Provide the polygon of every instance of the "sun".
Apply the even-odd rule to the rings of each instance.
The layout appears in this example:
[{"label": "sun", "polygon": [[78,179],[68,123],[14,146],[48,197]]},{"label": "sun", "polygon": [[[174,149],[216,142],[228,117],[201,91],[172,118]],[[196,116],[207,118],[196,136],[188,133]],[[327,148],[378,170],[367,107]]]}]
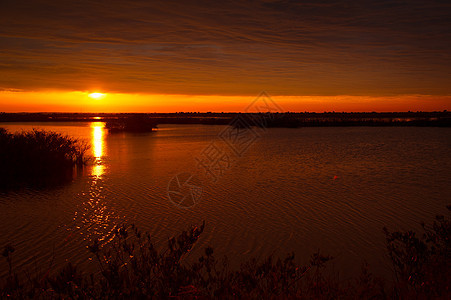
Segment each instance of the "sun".
[{"label": "sun", "polygon": [[88,95],[89,97],[97,100],[102,98],[106,96],[106,94],[97,92],[93,92],[95,93],[91,93]]}]

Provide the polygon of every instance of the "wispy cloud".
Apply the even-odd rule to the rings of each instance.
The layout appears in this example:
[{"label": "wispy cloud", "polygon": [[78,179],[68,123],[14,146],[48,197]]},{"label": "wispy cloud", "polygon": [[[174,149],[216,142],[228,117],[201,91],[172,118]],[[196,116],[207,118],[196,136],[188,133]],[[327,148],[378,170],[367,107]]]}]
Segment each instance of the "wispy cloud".
[{"label": "wispy cloud", "polygon": [[109,91],[151,93],[191,94],[254,95],[263,89],[277,95],[346,95],[450,94],[451,64],[451,4],[446,1],[309,1],[93,1],[34,1],[2,1],[0,12],[0,86],[10,89],[34,90],[46,88],[73,90],[87,90],[98,87]]}]

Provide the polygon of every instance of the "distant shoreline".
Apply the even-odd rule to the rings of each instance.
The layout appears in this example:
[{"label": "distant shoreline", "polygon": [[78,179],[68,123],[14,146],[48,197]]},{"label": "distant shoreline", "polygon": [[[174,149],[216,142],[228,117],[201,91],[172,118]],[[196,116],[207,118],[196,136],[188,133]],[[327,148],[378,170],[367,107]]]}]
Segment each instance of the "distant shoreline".
[{"label": "distant shoreline", "polygon": [[270,115],[266,113],[251,113],[247,114],[243,113],[148,113],[141,114],[133,113],[0,113],[0,122],[97,122],[105,122],[138,115],[153,119],[158,124],[190,124],[223,125],[231,124],[235,118],[242,116],[251,116],[251,119],[261,116],[265,116],[266,120],[271,120],[267,127],[311,127],[352,126],[407,126],[430,127],[451,127],[451,112],[447,111],[441,111],[439,112],[393,112],[389,113],[363,112],[350,113],[336,112],[312,113],[293,113],[289,112],[283,113],[275,113]]}]

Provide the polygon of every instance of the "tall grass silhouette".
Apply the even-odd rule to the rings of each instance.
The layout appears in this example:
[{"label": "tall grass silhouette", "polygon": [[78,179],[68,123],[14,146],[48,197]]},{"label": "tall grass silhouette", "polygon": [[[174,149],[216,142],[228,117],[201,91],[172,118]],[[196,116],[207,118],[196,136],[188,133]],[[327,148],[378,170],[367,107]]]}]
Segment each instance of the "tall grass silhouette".
[{"label": "tall grass silhouette", "polygon": [[10,133],[3,128],[0,128],[0,189],[5,189],[26,186],[40,186],[64,181],[71,178],[73,173],[74,167],[81,167],[86,164],[89,159],[87,151],[90,147],[88,143],[59,133],[35,129],[31,131],[26,131],[15,133]]}]

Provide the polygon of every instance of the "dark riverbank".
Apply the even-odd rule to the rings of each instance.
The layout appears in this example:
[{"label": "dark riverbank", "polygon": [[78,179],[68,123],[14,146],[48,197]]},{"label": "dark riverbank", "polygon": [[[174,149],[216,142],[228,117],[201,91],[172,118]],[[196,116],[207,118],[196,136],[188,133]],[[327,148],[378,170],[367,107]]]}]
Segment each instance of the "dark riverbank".
[{"label": "dark riverbank", "polygon": [[[263,115],[264,121],[263,126],[268,127],[314,127],[337,126],[409,126],[432,127],[451,127],[451,112],[445,111],[440,112],[402,112],[380,113],[371,112],[367,113],[340,113],[336,112],[314,113],[276,113],[271,115],[254,113],[247,114],[235,113],[150,113],[143,114],[117,113],[0,113],[0,122],[71,122],[102,121],[106,122],[128,118],[132,116],[138,116],[152,119],[157,124],[194,124],[217,125],[227,125],[240,116],[247,115],[246,119],[261,120]],[[263,125],[259,121],[249,124],[252,125]]]}]

